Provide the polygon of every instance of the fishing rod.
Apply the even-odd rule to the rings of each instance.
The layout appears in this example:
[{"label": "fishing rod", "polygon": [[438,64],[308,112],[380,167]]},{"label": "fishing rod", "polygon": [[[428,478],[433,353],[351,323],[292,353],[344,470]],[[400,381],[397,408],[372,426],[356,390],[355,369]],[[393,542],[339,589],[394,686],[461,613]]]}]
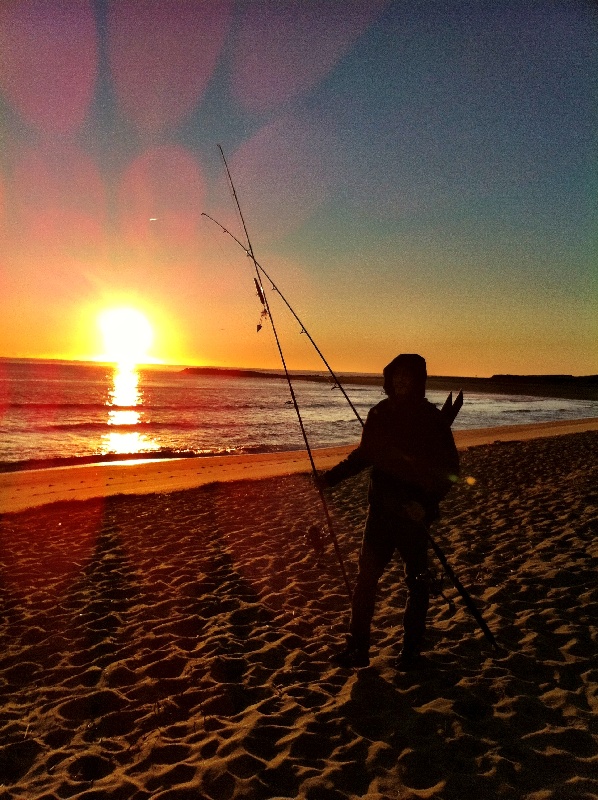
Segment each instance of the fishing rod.
[{"label": "fishing rod", "polygon": [[[494,637],[476,606],[471,596],[464,587],[451,567],[443,551],[432,536],[427,526],[421,525],[427,538],[443,568],[453,585],[463,600],[467,608],[479,625],[485,636],[496,649],[498,646]],[[461,389],[453,402],[452,392],[450,392],[441,410],[442,413],[449,425],[452,425],[460,410],[463,404],[463,393]]]},{"label": "fishing rod", "polygon": [[265,290],[262,282],[258,264],[255,257],[241,208],[231,175],[222,147],[218,145],[219,150],[224,164],[228,180],[247,241],[246,253],[251,259],[254,265],[256,275],[254,279],[257,292],[263,308],[262,315],[270,320],[274,336],[294,407],[308,455],[317,490],[321,501],[330,535],[350,600],[352,599],[352,591],[326,500],[318,479],[318,475],[301,414],[280,342]]},{"label": "fishing rod", "polygon": [[[201,214],[216,224],[238,244],[252,260],[256,273],[255,282],[258,296],[271,323],[293,402],[309,457],[317,488],[325,514],[329,530],[347,589],[351,598],[352,594],[338,542],[332,524],[326,500],[318,478],[317,472],[299,409],[273,320],[261,280],[262,273],[272,285],[273,290],[277,292],[312,344],[348,403],[363,428],[364,423],[337,377],[303,323],[275,283],[262,266],[256,260],[238,199],[222,147],[218,145],[230,185],[247,241],[247,247],[229,230],[219,222],[206,213]],[[471,597],[452,569],[443,551],[432,536],[429,530],[425,527],[426,536],[445,572],[484,634],[494,647],[498,647],[496,641]],[[449,425],[453,423],[463,404],[463,394],[461,390],[454,401],[450,392],[441,410]]]},{"label": "fishing rod", "polygon": [[203,211],[202,215],[214,222],[223,232],[227,234],[245,251],[246,255],[252,259],[256,269],[263,274],[270,283],[272,288],[280,297],[301,327],[301,333],[306,335],[330,374],[335,383],[333,387],[338,387],[352,410],[357,419],[363,427],[364,423],[362,419],[345,390],[341,382],[331,367],[323,354],[303,323],[279,288],[261,264],[256,260],[252,253],[234,234],[218,221]]}]

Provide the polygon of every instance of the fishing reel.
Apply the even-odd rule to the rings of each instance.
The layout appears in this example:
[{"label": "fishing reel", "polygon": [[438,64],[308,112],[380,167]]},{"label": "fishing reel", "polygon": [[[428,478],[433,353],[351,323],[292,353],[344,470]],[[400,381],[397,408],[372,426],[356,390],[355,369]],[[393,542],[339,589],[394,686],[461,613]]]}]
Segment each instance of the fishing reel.
[{"label": "fishing reel", "polygon": [[429,568],[422,576],[428,583],[429,591],[432,596],[436,596],[443,595],[443,577],[433,569]]},{"label": "fishing reel", "polygon": [[455,608],[453,600],[445,595],[443,589],[444,582],[442,573],[439,573],[432,568],[428,568],[425,572],[421,573],[417,576],[416,580],[421,581],[425,581],[427,584],[430,596],[435,597],[441,597],[448,604],[450,612],[454,612]]},{"label": "fishing reel", "polygon": [[305,533],[305,539],[308,546],[319,556],[325,551],[325,544],[321,528],[316,524],[312,524]]}]

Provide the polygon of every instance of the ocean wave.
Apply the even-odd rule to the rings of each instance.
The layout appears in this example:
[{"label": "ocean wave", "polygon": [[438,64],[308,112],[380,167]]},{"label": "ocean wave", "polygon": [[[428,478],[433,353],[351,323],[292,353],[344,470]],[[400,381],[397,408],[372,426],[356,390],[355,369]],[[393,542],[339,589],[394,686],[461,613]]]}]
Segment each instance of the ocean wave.
[{"label": "ocean wave", "polygon": [[71,422],[48,424],[36,426],[35,431],[39,433],[50,433],[59,431],[68,432],[112,433],[117,432],[147,432],[170,430],[196,430],[202,427],[196,422],[187,422],[178,420],[168,422],[140,421],[133,423],[111,423],[106,421],[100,422]]},{"label": "ocean wave", "polygon": [[131,405],[123,405],[114,403],[90,403],[82,402],[78,403],[72,402],[66,403],[46,402],[42,403],[38,402],[11,402],[1,406],[5,411],[13,409],[24,410],[55,411],[59,410],[74,411],[85,411],[104,412],[112,410],[134,410],[138,411],[159,410],[169,411],[195,410],[200,407],[196,404],[189,405],[173,404],[161,404],[151,405],[147,403],[142,403]]},{"label": "ocean wave", "polygon": [[197,455],[193,453],[187,453],[164,449],[160,451],[140,451],[133,453],[95,453],[87,455],[24,459],[0,462],[0,473],[26,470],[55,468],[60,467],[80,466],[90,464],[136,460],[154,460],[174,458],[183,458]]},{"label": "ocean wave", "polygon": [[[44,402],[10,402],[3,406],[4,411],[13,409],[24,410],[54,411],[58,409],[71,410],[75,409],[80,411],[84,410],[97,411],[104,411],[109,407],[104,403],[82,403]],[[134,409],[139,408],[136,406],[127,406],[121,408]]]},{"label": "ocean wave", "polygon": [[0,461],[0,473],[62,467],[81,466],[89,464],[116,463],[131,461],[148,461],[174,459],[203,458],[256,454],[297,450],[302,448],[287,446],[278,446],[256,445],[255,446],[219,447],[192,450],[182,449],[165,448],[158,450],[138,451],[131,453],[118,453],[114,452],[100,453],[94,453],[89,455],[45,458],[41,459],[27,459],[11,461]]},{"label": "ocean wave", "polygon": [[[2,412],[6,413],[12,410],[19,411],[44,411],[54,413],[63,411],[74,412],[106,412],[118,410],[128,410],[147,413],[155,412],[198,413],[221,413],[252,410],[253,411],[269,411],[280,408],[280,403],[276,399],[267,403],[251,400],[244,402],[222,402],[215,398],[212,402],[164,404],[153,404],[145,402],[134,405],[125,405],[106,403],[67,403],[11,402],[1,405]],[[312,404],[316,407],[328,407],[326,403]]]}]

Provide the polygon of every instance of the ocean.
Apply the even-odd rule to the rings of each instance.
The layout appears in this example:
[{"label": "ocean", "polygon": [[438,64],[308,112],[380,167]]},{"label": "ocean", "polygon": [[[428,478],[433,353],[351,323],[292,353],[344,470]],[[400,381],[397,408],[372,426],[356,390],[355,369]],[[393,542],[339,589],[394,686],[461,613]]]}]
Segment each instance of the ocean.
[{"label": "ocean", "polygon": [[[286,381],[276,378],[238,378],[187,374],[180,368],[142,368],[122,369],[94,364],[0,359],[0,470],[23,466],[51,466],[64,460],[98,460],[124,457],[207,456],[302,449],[304,445]],[[598,401],[560,399],[512,395],[469,393],[453,428],[482,428],[492,426],[562,420],[598,416]],[[359,441],[361,427],[340,391],[327,383],[296,381],[294,387],[310,444],[313,448],[351,444]],[[348,383],[342,385],[362,418],[384,396],[380,387]],[[442,406],[447,394],[431,391],[426,394],[430,401]]]}]

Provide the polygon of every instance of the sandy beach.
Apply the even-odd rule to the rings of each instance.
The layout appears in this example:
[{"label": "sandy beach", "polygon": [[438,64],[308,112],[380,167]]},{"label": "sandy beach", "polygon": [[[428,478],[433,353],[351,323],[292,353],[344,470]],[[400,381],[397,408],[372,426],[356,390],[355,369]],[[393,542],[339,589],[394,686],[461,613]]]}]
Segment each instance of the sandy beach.
[{"label": "sandy beach", "polygon": [[[431,605],[425,667],[409,673],[396,668],[404,588],[398,563],[381,581],[370,667],[352,672],[330,666],[329,657],[343,640],[347,619],[347,596],[331,544],[319,555],[306,544],[306,529],[324,520],[302,456],[259,459],[228,466],[205,463],[189,485],[190,464],[173,479],[175,463],[86,467],[1,475],[0,566],[2,601],[0,665],[0,800],[128,800],[205,800],[296,798],[308,800],[379,800],[513,798],[533,800],[598,798],[597,666],[597,420],[582,420],[577,427],[520,426],[514,431],[457,434],[462,457],[462,479],[443,504],[443,516],[433,532],[494,633],[501,649],[493,651],[449,583]],[[366,505],[367,475],[346,482],[328,495],[349,577],[353,582]],[[337,452],[321,455],[321,466],[343,455]]]}]

